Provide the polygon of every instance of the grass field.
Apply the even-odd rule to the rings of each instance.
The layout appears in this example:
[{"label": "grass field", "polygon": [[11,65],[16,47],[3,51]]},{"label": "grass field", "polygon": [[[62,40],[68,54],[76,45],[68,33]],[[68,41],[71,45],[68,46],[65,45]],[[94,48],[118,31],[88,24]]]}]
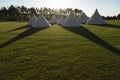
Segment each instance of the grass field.
[{"label": "grass field", "polygon": [[78,28],[64,28],[58,25],[53,25],[53,26],[49,28],[35,29],[29,27],[31,26],[26,26],[27,22],[0,22],[0,80],[120,80],[120,20],[116,20],[112,21],[107,21],[108,24],[103,26],[93,25],[83,25],[82,27]]}]

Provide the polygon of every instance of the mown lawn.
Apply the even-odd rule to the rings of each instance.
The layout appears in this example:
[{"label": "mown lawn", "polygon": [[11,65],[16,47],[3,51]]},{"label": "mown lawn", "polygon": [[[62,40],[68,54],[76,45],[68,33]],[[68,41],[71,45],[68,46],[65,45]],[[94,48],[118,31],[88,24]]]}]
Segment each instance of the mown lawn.
[{"label": "mown lawn", "polygon": [[82,27],[78,28],[64,28],[58,25],[53,25],[53,26],[49,28],[35,29],[29,27],[31,26],[26,26],[27,22],[0,22],[0,80],[120,80],[120,20],[115,20],[113,21],[108,21],[107,20],[108,24],[103,26],[93,25],[83,25]]}]

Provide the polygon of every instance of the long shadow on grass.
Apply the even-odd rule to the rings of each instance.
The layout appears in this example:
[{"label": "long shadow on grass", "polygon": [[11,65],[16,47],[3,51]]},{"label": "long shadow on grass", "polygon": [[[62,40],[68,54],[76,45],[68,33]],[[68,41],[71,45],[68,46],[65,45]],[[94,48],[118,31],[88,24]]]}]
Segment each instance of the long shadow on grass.
[{"label": "long shadow on grass", "polygon": [[32,26],[26,25],[25,26],[19,27],[15,29],[7,31],[8,32],[16,31],[19,30],[27,28],[30,28]]},{"label": "long shadow on grass", "polygon": [[100,45],[109,50],[115,53],[120,55],[120,50],[114,47],[100,38],[96,35],[87,29],[83,27],[75,27],[73,28],[65,28],[65,29],[77,34],[86,38],[94,42],[99,45]]},{"label": "long shadow on grass", "polygon": [[109,24],[105,24],[103,25],[96,25],[98,26],[105,27],[116,28],[120,28],[120,26],[118,25]]},{"label": "long shadow on grass", "polygon": [[31,35],[36,33],[41,30],[45,29],[47,28],[29,28],[29,29],[18,35],[10,40],[6,42],[1,45],[0,44],[0,48],[2,48],[10,44],[23,38]]}]

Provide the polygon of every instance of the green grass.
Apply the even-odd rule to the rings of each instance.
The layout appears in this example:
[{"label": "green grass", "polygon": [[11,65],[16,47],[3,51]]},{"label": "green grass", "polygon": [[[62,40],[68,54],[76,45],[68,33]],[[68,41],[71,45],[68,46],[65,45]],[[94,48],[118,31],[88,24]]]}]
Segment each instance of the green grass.
[{"label": "green grass", "polygon": [[62,28],[61,26],[57,25],[53,25],[52,27],[43,29],[32,29],[27,26],[24,26],[28,23],[24,22],[0,22],[0,75],[0,80],[119,80],[120,78],[120,20],[115,20],[113,21],[107,21],[109,25],[100,26],[96,25],[83,25],[83,27],[79,28]]}]

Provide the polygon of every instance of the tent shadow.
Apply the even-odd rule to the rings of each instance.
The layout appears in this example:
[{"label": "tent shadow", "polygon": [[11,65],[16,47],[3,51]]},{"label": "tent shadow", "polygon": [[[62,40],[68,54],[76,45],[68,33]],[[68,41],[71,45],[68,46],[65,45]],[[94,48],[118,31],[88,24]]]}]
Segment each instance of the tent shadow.
[{"label": "tent shadow", "polygon": [[116,28],[120,28],[120,26],[118,25],[108,24],[104,24],[102,25],[96,25],[98,26],[105,27]]},{"label": "tent shadow", "polygon": [[113,52],[119,55],[120,55],[120,50],[114,47],[100,38],[96,35],[87,29],[82,26],[83,27],[76,27],[72,28],[74,27],[69,28],[65,28],[64,26],[64,29],[68,30],[74,33],[84,37],[88,39],[101,46],[107,49],[108,50]]},{"label": "tent shadow", "polygon": [[20,30],[26,28],[30,28],[31,26],[30,25],[26,25],[12,30],[6,31],[9,32]]},{"label": "tent shadow", "polygon": [[14,42],[24,38],[33,34],[37,33],[37,32],[45,29],[47,28],[30,28],[28,29],[22,33],[18,35],[10,40],[6,42],[1,45],[0,44],[0,48],[2,48]]}]

